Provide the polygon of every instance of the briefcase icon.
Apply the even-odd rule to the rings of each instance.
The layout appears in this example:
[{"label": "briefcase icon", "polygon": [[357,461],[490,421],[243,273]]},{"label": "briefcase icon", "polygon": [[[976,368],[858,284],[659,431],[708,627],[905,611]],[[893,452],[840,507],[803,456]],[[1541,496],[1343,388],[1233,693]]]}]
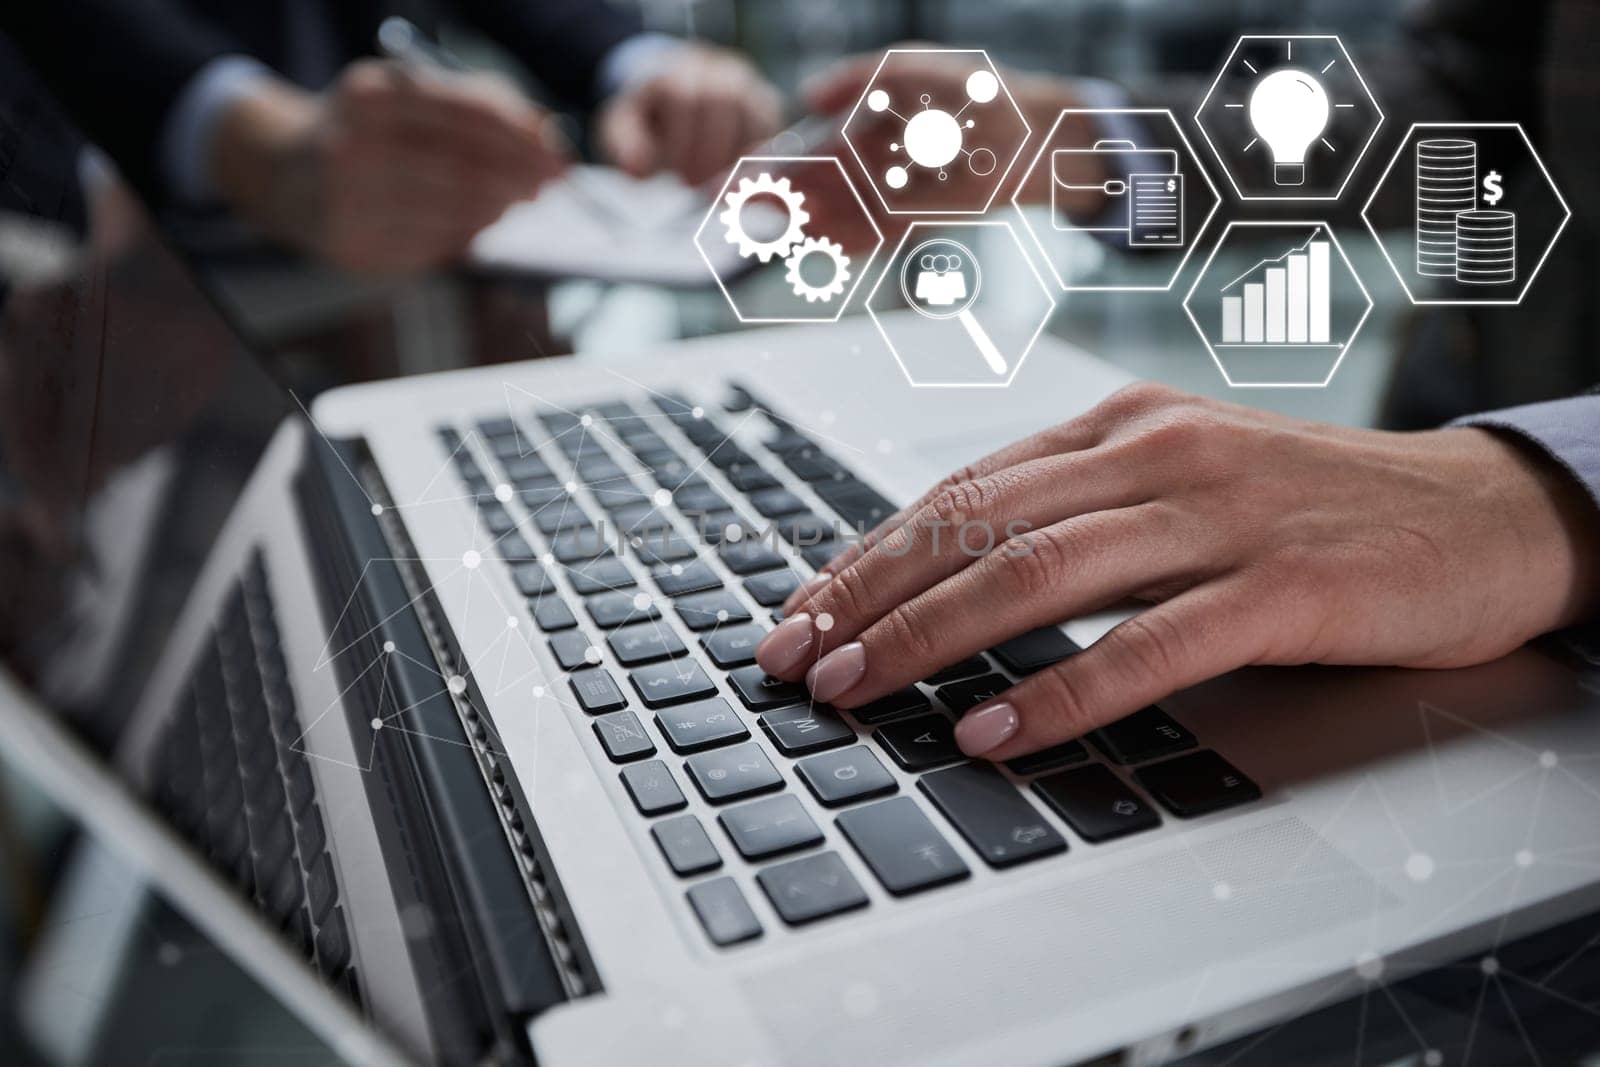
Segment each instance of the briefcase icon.
[{"label": "briefcase icon", "polygon": [[[1142,149],[1129,140],[1103,140],[1088,148],[1054,149],[1051,154],[1051,223],[1056,230],[1117,235],[1130,246],[1180,247],[1183,243],[1183,181],[1176,149]],[[1085,225],[1068,217],[1064,206],[1071,192],[1100,191],[1109,200],[1099,219]],[[1108,176],[1103,182],[1087,184],[1072,181],[1073,170],[1087,157],[1093,157]]]}]

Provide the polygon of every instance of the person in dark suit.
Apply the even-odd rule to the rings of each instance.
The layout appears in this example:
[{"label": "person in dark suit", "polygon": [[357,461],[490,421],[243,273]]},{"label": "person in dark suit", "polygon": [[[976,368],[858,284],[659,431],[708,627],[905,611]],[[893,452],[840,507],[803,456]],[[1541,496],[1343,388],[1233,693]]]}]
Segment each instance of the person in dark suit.
[{"label": "person in dark suit", "polygon": [[[474,233],[567,166],[570,147],[549,113],[497,79],[481,75],[421,74],[368,58],[379,23],[399,5],[378,0],[62,0],[50,3],[5,5],[0,24],[79,123],[153,205],[220,202],[269,235],[348,268],[402,269],[439,262],[457,254]],[[636,20],[598,0],[441,0],[442,11],[483,31],[524,61],[557,104],[594,113],[597,147],[605,157],[636,176],[669,169],[696,183],[732,161],[742,147],[775,131],[780,116],[778,96],[744,60],[726,51],[642,32]]]}]

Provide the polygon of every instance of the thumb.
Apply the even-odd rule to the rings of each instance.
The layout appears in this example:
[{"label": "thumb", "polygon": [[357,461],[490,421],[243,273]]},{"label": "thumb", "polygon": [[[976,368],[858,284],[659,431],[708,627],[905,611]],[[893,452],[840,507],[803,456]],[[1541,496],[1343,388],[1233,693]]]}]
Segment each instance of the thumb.
[{"label": "thumb", "polygon": [[639,93],[630,93],[614,101],[606,110],[601,120],[600,136],[601,148],[604,155],[625,172],[635,177],[645,177],[657,169],[659,152],[655,136],[648,119],[648,110]]},{"label": "thumb", "polygon": [[870,79],[875,68],[874,56],[858,56],[841,60],[808,80],[801,91],[809,110],[818,115],[834,115],[853,105],[858,99]]}]

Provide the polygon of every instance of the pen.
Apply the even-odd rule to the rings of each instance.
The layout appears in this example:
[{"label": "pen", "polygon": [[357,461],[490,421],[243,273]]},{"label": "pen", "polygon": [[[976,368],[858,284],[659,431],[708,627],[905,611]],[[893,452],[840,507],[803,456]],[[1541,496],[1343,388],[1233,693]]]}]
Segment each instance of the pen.
[{"label": "pen", "polygon": [[[419,71],[438,71],[465,72],[471,69],[463,60],[430,39],[412,22],[401,16],[388,16],[381,22],[376,35],[376,43],[381,53]],[[590,187],[588,175],[574,166],[565,175],[568,188],[587,204],[602,221],[611,222],[620,221],[620,217],[604,191]],[[562,131],[571,145],[574,141],[571,135],[563,126]]]}]

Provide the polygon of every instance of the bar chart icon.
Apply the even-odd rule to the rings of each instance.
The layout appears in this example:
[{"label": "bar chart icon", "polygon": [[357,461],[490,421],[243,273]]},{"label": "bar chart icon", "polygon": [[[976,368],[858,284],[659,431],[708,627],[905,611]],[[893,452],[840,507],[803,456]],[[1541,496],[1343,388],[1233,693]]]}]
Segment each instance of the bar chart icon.
[{"label": "bar chart icon", "polygon": [[1221,330],[1219,347],[1342,348],[1344,342],[1333,340],[1331,330],[1331,243],[1324,237],[1314,234],[1303,243],[1275,257],[1262,260],[1221,288],[1220,303]]}]

